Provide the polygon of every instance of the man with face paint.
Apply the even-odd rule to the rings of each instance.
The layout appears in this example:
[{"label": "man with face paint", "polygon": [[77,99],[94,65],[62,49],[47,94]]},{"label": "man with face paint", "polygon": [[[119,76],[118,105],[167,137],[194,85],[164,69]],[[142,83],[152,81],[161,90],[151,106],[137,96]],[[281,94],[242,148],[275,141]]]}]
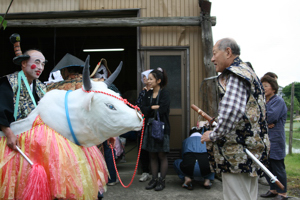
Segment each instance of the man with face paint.
[{"label": "man with face paint", "polygon": [[46,86],[40,81],[38,79],[43,71],[46,62],[44,55],[38,50],[28,50],[22,55],[18,56],[13,59],[13,62],[18,65],[21,65],[21,71],[18,71],[0,78],[0,127],[2,131],[3,131],[7,138],[7,145],[12,149],[16,150],[16,145],[19,145],[17,138],[14,134],[10,128],[10,124],[15,121],[26,118],[30,113],[37,105],[39,100],[43,97],[46,91]]}]

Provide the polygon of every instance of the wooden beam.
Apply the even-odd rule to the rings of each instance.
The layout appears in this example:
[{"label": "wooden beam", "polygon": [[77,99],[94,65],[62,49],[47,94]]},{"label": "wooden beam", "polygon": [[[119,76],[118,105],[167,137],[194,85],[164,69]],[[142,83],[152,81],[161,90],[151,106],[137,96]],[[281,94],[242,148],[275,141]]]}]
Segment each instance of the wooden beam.
[{"label": "wooden beam", "polygon": [[[198,17],[130,17],[128,18],[87,18],[65,19],[37,19],[15,20],[7,20],[7,26],[12,27],[135,27],[158,26],[201,26],[202,18]],[[216,18],[212,17],[208,20],[213,24],[215,19]]]},{"label": "wooden beam", "polygon": [[[46,19],[63,18],[67,19],[68,18],[96,18],[94,17],[103,18],[110,18],[131,17],[137,17],[139,12],[139,9],[111,9],[107,10],[86,10],[64,11],[57,11],[35,12],[30,12],[8,13],[7,15],[7,19],[13,20],[17,20],[22,19],[20,20],[29,19]],[[0,13],[2,17],[5,13]]]}]

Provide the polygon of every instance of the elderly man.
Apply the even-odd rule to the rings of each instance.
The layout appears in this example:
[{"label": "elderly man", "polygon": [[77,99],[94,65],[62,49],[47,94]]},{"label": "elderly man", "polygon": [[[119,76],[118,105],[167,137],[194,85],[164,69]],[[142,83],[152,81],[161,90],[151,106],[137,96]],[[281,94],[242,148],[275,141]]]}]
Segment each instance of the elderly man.
[{"label": "elderly man", "polygon": [[25,118],[36,106],[38,102],[43,96],[46,90],[45,85],[40,81],[38,79],[43,71],[46,62],[44,55],[38,50],[28,50],[22,55],[18,56],[13,59],[14,63],[21,66],[21,71],[17,72],[4,76],[0,78],[0,125],[1,129],[7,137],[7,145],[11,148],[16,150],[16,145],[19,145],[17,138],[14,134],[10,128],[10,124],[14,121]]},{"label": "elderly man", "polygon": [[267,161],[270,144],[267,131],[266,110],[264,91],[261,82],[252,69],[240,59],[240,48],[234,40],[229,38],[225,38],[218,41],[213,48],[213,56],[211,60],[214,64],[217,72],[221,73],[218,78],[218,82],[221,98],[218,110],[218,125],[211,131],[206,131],[201,138],[201,142],[207,142],[207,147],[211,164],[217,173],[222,173],[223,187],[223,195],[225,200],[239,199],[248,200],[257,199],[258,191],[258,176],[262,172],[258,165],[251,160],[245,152],[245,148],[252,152],[264,165]]}]

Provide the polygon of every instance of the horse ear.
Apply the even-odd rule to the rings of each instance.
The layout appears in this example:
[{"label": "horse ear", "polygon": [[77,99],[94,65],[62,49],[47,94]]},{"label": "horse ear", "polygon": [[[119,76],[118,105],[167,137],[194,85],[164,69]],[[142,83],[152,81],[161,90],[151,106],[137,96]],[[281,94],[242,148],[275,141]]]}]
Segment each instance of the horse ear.
[{"label": "horse ear", "polygon": [[119,74],[122,68],[122,66],[123,62],[121,61],[119,65],[115,71],[107,78],[109,79],[106,79],[104,83],[106,83],[106,84],[108,87],[112,84]]},{"label": "horse ear", "polygon": [[95,92],[94,94],[94,92],[85,93],[87,94],[87,96],[86,94],[83,102],[83,105],[82,105],[85,110],[90,111],[91,111],[91,104],[93,100]]},{"label": "horse ear", "polygon": [[86,59],[85,64],[83,70],[83,86],[86,91],[88,91],[92,88],[91,79],[90,81],[90,76],[89,65],[90,55],[88,55]]}]

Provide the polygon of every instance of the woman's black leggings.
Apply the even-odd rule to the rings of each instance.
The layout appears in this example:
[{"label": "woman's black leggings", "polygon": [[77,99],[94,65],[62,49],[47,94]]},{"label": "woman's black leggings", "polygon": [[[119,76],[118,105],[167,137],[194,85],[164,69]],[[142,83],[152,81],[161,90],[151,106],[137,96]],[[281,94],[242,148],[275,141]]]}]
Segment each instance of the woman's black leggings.
[{"label": "woman's black leggings", "polygon": [[160,165],[160,171],[162,179],[165,179],[167,173],[168,167],[168,162],[167,153],[165,152],[150,152],[150,157],[152,177],[154,179],[158,178],[158,173],[159,167]]}]

